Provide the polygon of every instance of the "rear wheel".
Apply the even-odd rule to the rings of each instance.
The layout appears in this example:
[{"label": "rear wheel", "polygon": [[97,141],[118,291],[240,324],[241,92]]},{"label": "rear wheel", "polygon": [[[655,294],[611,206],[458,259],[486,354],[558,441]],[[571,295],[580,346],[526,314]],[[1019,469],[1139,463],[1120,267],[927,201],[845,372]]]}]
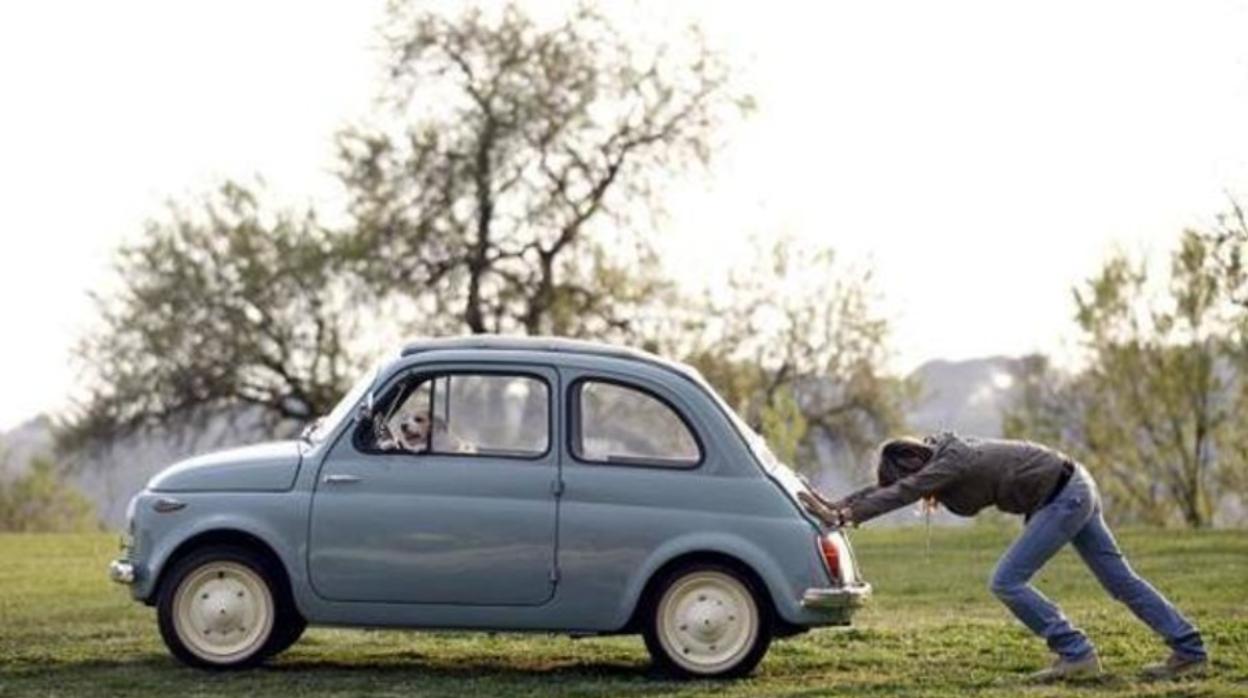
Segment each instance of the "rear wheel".
[{"label": "rear wheel", "polygon": [[[299,633],[292,634],[291,620],[296,618],[303,623],[286,591],[279,582],[280,575],[273,562],[249,549],[235,546],[211,546],[193,552],[176,563],[163,583],[157,605],[158,624],[162,638],[173,655],[185,664],[208,669],[237,669],[253,666],[296,640]],[[287,643],[279,649],[274,649],[282,642]]]},{"label": "rear wheel", "polygon": [[743,676],[752,671],[765,654],[770,644],[772,629],[770,606],[751,579],[731,567],[709,563],[696,563],[680,567],[665,575],[649,602],[643,634],[649,651],[657,667],[667,673],[684,678],[729,678]]}]

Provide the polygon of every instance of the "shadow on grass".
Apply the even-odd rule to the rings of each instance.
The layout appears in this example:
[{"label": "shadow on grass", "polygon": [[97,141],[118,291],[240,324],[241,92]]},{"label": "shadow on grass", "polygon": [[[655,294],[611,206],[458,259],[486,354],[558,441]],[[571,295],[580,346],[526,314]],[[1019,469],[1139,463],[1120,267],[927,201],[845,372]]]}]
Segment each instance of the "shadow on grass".
[{"label": "shadow on grass", "polygon": [[390,652],[381,657],[345,657],[340,659],[317,656],[287,656],[244,671],[214,671],[186,667],[164,654],[145,654],[112,661],[96,658],[76,660],[62,658],[46,661],[34,658],[9,665],[0,671],[0,684],[38,682],[54,673],[62,689],[86,685],[105,686],[122,682],[134,690],[147,686],[182,685],[194,692],[208,684],[224,689],[226,694],[264,687],[279,686],[302,693],[348,691],[372,684],[419,685],[428,688],[463,686],[470,681],[495,685],[495,691],[507,687],[540,691],[540,686],[558,686],[560,690],[589,689],[594,692],[637,695],[668,693],[681,686],[714,686],[717,682],[679,683],[652,669],[649,664],[621,661],[549,660],[524,663],[523,656],[465,661],[432,658],[420,651]]},{"label": "shadow on grass", "polygon": [[451,665],[442,660],[432,663],[427,656],[418,652],[388,653],[384,660],[307,658],[293,657],[264,665],[255,671],[280,675],[291,673],[303,674],[348,675],[364,672],[371,676],[403,674],[452,679],[461,679],[488,675],[498,678],[518,680],[559,678],[564,681],[581,679],[596,680],[608,679],[666,681],[666,677],[645,664],[603,661],[550,661],[527,664],[517,663],[520,657],[497,661],[457,661]]},{"label": "shadow on grass", "polygon": [[183,696],[336,695],[464,696],[469,695],[549,696],[570,695],[599,696],[768,696],[795,698],[835,695],[886,696],[905,694],[1017,696],[1116,695],[1205,695],[1201,681],[1143,684],[1132,674],[1114,671],[1094,680],[1043,685],[1027,684],[1024,674],[1011,672],[957,682],[918,676],[865,675],[859,671],[762,671],[745,681],[674,681],[653,671],[647,663],[618,660],[550,659],[525,662],[523,657],[513,656],[462,660],[431,657],[416,650],[370,657],[286,656],[256,668],[239,672],[215,672],[185,667],[163,654],[143,654],[113,661],[95,658],[76,661],[29,662],[0,669],[0,695],[6,687],[22,694],[33,688],[43,695],[178,695]]}]

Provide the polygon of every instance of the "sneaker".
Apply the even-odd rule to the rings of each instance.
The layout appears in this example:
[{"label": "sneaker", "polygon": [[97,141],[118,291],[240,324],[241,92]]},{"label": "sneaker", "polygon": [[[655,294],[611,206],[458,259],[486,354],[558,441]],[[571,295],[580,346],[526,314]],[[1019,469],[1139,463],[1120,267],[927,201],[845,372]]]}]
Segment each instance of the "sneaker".
[{"label": "sneaker", "polygon": [[1102,674],[1102,667],[1097,653],[1093,651],[1081,658],[1072,660],[1064,658],[1058,658],[1051,667],[1028,675],[1027,679],[1028,683],[1048,683],[1061,680],[1080,679],[1088,679],[1098,677]]},{"label": "sneaker", "polygon": [[1165,661],[1149,664],[1144,667],[1142,672],[1145,677],[1151,679],[1167,679],[1182,676],[1195,676],[1204,675],[1208,668],[1208,657],[1193,657],[1176,653],[1171,654]]}]

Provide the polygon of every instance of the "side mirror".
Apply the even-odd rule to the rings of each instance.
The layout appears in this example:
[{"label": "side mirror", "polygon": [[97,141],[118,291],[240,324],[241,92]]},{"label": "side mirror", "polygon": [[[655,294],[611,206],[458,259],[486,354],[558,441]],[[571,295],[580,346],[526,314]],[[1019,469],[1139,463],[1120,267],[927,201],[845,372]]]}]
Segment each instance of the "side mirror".
[{"label": "side mirror", "polygon": [[364,400],[359,406],[356,417],[358,421],[371,421],[373,417],[375,408],[375,400],[373,392],[369,391]]}]

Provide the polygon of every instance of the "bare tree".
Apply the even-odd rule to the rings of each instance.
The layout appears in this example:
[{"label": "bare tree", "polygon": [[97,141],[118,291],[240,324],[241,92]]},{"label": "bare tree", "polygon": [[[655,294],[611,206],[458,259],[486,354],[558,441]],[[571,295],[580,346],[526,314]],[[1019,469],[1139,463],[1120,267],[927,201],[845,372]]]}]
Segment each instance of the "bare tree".
[{"label": "bare tree", "polygon": [[474,7],[453,19],[423,9],[417,2],[394,3],[388,33],[391,52],[385,98],[394,124],[349,130],[340,136],[342,177],[351,194],[351,210],[358,223],[357,266],[381,291],[431,298],[441,311],[435,330],[628,337],[637,314],[669,288],[657,273],[650,235],[638,231],[661,206],[662,187],[688,166],[708,160],[718,124],[740,104],[727,92],[727,69],[692,31],[687,43],[641,48],[622,37],[598,12],[586,5],[558,25],[543,27],[512,3],[493,14]]},{"label": "bare tree", "polygon": [[823,437],[846,451],[856,463],[887,434],[904,426],[903,409],[914,396],[916,387],[888,372],[889,327],[873,305],[871,274],[838,264],[831,249],[782,237],[759,248],[753,263],[733,273],[727,290],[711,294],[692,322],[694,329],[669,335],[688,345],[667,351],[686,354],[755,429],[764,434],[781,457],[794,462],[811,462],[815,438]]},{"label": "bare tree", "polygon": [[171,205],[168,217],[150,222],[144,237],[118,251],[115,265],[119,289],[96,298],[100,323],[80,344],[75,352],[85,372],[86,395],[61,426],[60,446],[73,451],[147,428],[186,431],[217,415],[236,415],[246,407],[271,424],[298,424],[328,410],[360,367],[358,359],[350,354],[347,340],[353,334],[347,287],[335,268],[334,240],[311,215],[263,214],[253,192],[229,183],[195,209]]},{"label": "bare tree", "polygon": [[59,445],[71,450],[150,427],[192,433],[212,417],[255,413],[269,426],[301,424],[329,408],[366,356],[347,341],[357,335],[354,319],[384,307],[386,322],[426,333],[525,332],[636,339],[635,324],[646,308],[657,312],[671,285],[659,273],[644,223],[660,209],[658,188],[709,157],[717,123],[739,106],[728,96],[726,67],[696,39],[674,46],[633,47],[598,12],[584,7],[554,26],[541,26],[512,4],[493,14],[471,8],[453,19],[414,2],[394,2],[385,31],[391,49],[383,126],[341,133],[342,178],[350,197],[351,222],[335,232],[322,227],[313,214],[267,210],[249,189],[230,183],[201,203],[171,207],[169,216],[152,222],[141,239],[117,252],[118,289],[98,297],[100,322],[78,347],[87,395],[65,420]]}]

